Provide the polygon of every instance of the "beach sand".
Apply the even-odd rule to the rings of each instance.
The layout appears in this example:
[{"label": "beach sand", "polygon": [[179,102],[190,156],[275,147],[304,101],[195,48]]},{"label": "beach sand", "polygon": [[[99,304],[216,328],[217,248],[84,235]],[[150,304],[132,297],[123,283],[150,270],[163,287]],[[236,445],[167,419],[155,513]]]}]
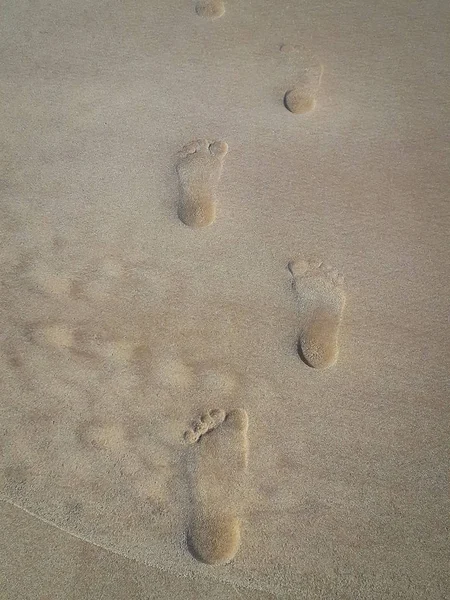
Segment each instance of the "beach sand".
[{"label": "beach sand", "polygon": [[0,231],[2,244],[0,490],[5,536],[1,543],[0,575],[6,575],[8,598],[35,597],[43,580],[51,598],[186,598],[444,598],[449,592],[446,482],[449,431],[448,386],[449,211],[448,206],[448,7],[446,2],[274,2],[268,0],[89,2],[7,0],[0,27],[2,104],[0,109],[1,159]]}]

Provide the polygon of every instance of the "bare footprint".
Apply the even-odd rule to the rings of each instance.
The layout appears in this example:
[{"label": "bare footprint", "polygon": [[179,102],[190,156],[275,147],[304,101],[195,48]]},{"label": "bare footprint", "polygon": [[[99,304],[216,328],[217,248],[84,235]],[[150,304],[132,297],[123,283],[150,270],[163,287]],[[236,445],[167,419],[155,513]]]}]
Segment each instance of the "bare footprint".
[{"label": "bare footprint", "polygon": [[225,12],[225,6],[223,0],[198,0],[195,7],[196,13],[200,16],[214,20],[222,16]]},{"label": "bare footprint", "polygon": [[299,354],[309,366],[316,368],[324,368],[332,365],[336,362],[338,355],[338,333],[345,304],[345,294],[342,288],[343,278],[338,272],[319,260],[314,261],[296,260],[289,263],[288,267],[294,278],[294,287],[297,293],[303,320],[299,341]]},{"label": "bare footprint", "polygon": [[286,92],[284,99],[285,107],[291,112],[295,114],[304,114],[313,110],[316,105],[316,100],[324,70],[322,65],[305,69],[294,88]]},{"label": "bare footprint", "polygon": [[228,563],[234,558],[240,546],[240,522],[239,515],[242,509],[244,477],[247,465],[248,444],[247,440],[248,420],[247,414],[242,408],[226,413],[222,410],[213,410],[203,415],[185,435],[186,442],[192,444],[189,464],[192,476],[193,508],[187,535],[188,547],[193,556],[203,562],[211,565]]},{"label": "bare footprint", "polygon": [[222,141],[209,142],[205,139],[192,142],[183,148],[180,159],[177,165],[177,171],[181,187],[181,196],[178,211],[178,215],[181,221],[191,227],[204,227],[214,222],[216,215],[216,202],[215,191],[222,172],[224,159],[228,151],[228,145]]}]

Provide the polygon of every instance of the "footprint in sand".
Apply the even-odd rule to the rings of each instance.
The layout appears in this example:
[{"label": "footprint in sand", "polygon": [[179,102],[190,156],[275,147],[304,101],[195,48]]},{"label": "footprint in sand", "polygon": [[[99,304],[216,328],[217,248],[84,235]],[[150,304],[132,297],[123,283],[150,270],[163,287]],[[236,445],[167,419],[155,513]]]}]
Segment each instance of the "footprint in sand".
[{"label": "footprint in sand", "polygon": [[196,13],[200,16],[214,20],[222,16],[225,12],[225,6],[223,0],[198,0],[195,7]]},{"label": "footprint in sand", "polygon": [[239,515],[242,509],[244,480],[247,463],[248,444],[247,440],[248,420],[247,413],[241,409],[233,410],[228,413],[220,409],[210,411],[201,417],[185,434],[185,442],[191,444],[189,462],[192,478],[192,488],[193,506],[187,536],[188,548],[194,557],[207,564],[225,564],[232,560],[238,551],[240,543],[240,522]]},{"label": "footprint in sand", "polygon": [[83,445],[88,448],[92,448],[110,450],[122,450],[125,446],[125,432],[123,427],[119,425],[93,422],[85,422],[80,424],[79,429],[79,438]]},{"label": "footprint in sand", "polygon": [[32,342],[36,342],[41,345],[50,346],[60,349],[71,348],[74,344],[74,334],[72,329],[64,324],[36,322],[27,324],[25,328],[25,333],[28,340]]},{"label": "footprint in sand", "polygon": [[191,227],[201,227],[209,225],[214,222],[216,214],[216,202],[215,191],[222,172],[224,159],[228,151],[228,145],[222,141],[209,142],[205,139],[192,142],[183,148],[181,157],[177,165],[177,171],[181,187],[181,196],[178,211],[178,215],[182,222]]},{"label": "footprint in sand", "polygon": [[[285,93],[284,100],[285,107],[291,112],[295,114],[303,114],[313,111],[316,105],[316,99],[319,91],[324,70],[323,65],[319,64],[313,64],[309,67],[304,69],[297,81],[296,85]],[[284,45],[279,49],[282,53],[291,55],[291,54],[300,52],[301,49],[294,45]],[[315,60],[311,58],[307,62]]]},{"label": "footprint in sand", "polygon": [[319,260],[314,261],[296,260],[290,262],[288,267],[294,278],[294,287],[297,293],[303,320],[303,324],[299,340],[299,354],[309,366],[316,368],[324,368],[332,365],[336,362],[338,355],[338,333],[345,304],[345,294],[342,287],[343,277],[334,269]]},{"label": "footprint in sand", "polygon": [[70,295],[71,282],[69,278],[55,271],[47,265],[43,264],[38,264],[29,273],[29,279],[32,284],[34,289],[47,294],[61,297]]}]

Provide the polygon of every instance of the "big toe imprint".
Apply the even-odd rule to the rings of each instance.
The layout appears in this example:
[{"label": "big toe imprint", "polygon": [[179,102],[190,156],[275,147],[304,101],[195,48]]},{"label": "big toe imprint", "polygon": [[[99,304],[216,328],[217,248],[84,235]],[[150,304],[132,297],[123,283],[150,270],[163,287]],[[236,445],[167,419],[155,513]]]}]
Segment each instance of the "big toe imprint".
[{"label": "big toe imprint", "polygon": [[203,227],[212,224],[216,217],[216,188],[222,172],[224,159],[228,151],[228,145],[222,141],[196,140],[184,147],[177,165],[177,171],[181,188],[181,192],[178,209],[178,216],[183,223],[191,227]]}]

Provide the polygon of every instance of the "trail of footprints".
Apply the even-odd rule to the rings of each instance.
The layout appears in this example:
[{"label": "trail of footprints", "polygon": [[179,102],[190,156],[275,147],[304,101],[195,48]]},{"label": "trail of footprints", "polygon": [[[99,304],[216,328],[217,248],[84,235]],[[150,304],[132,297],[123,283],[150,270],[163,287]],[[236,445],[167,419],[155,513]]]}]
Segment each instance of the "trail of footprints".
[{"label": "trail of footprints", "polygon": [[[187,545],[192,555],[199,561],[212,565],[226,564],[234,558],[239,549],[241,536],[241,518],[245,502],[245,475],[248,457],[248,415],[243,409],[226,412],[220,408],[203,414],[185,433],[184,438],[189,447],[189,461],[191,477],[191,513],[187,530]],[[306,364],[315,368],[325,368],[335,364],[338,356],[338,334],[345,304],[342,275],[322,261],[297,259],[290,262],[288,267],[293,277],[293,287],[296,293],[300,315],[298,353]],[[190,142],[181,150],[176,167],[180,188],[178,216],[183,223],[192,228],[201,228],[212,224],[216,220],[217,190],[228,148],[225,141],[210,141],[204,139]],[[304,70],[293,87],[284,94],[284,105],[292,114],[303,114],[314,111],[323,73],[323,65],[317,65]],[[222,0],[199,0],[196,5],[197,15],[212,19],[222,16],[226,10]],[[298,50],[293,46],[281,46],[281,52],[289,54]]]},{"label": "trail of footprints", "polygon": [[[185,431],[184,438],[187,448],[190,479],[191,512],[187,529],[187,546],[195,558],[209,565],[224,564],[232,560],[238,551],[241,537],[241,519],[245,504],[245,487],[248,458],[248,416],[244,409],[231,410],[215,409],[203,414]],[[325,368],[335,364],[338,356],[338,335],[345,305],[345,295],[342,276],[334,269],[319,260],[295,259],[288,266],[293,278],[293,287],[297,297],[300,316],[298,352],[305,363],[314,368]],[[180,152],[176,166],[180,187],[178,216],[185,225],[196,229],[210,225],[216,220],[217,190],[228,148],[227,142],[201,139],[189,143]],[[324,68],[319,66],[304,71],[294,87],[285,93],[284,106],[293,114],[303,114],[314,110]],[[35,334],[42,343],[64,350],[75,346],[73,330],[58,322],[35,328]],[[122,430],[113,427],[92,429],[91,446],[96,447],[114,446],[121,443]],[[217,19],[226,12],[223,0],[197,0],[195,10],[199,16],[209,19]],[[67,281],[51,281],[43,274],[44,284],[51,291],[65,291]],[[129,359],[128,349],[119,347],[116,352],[125,360]],[[295,51],[295,47],[283,46],[279,50],[289,53]]]}]

